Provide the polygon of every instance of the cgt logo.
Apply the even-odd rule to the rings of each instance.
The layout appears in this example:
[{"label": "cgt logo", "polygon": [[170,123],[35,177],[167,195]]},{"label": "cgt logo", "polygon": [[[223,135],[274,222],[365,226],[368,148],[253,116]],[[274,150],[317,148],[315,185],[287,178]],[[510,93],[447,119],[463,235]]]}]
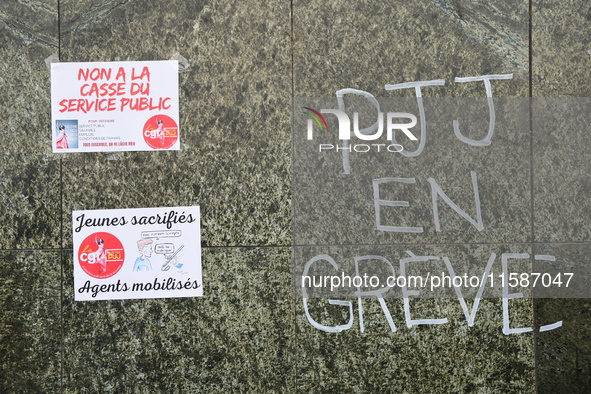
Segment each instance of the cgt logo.
[{"label": "cgt logo", "polygon": [[[322,114],[332,114],[336,116],[338,121],[339,127],[338,134],[340,140],[346,141],[350,140],[352,135],[363,141],[373,141],[378,139],[382,136],[384,129],[384,114],[378,111],[378,119],[375,124],[365,129],[359,130],[358,112],[353,112],[353,133],[351,133],[351,124],[349,116],[343,111],[334,109],[322,109],[318,111],[308,107],[300,107],[309,118],[307,124],[307,140],[313,140],[313,134],[314,122],[316,122],[320,128],[328,131],[329,127],[327,122]],[[417,125],[417,119],[415,115],[409,113],[397,112],[388,112],[386,115],[386,136],[389,141],[393,141],[393,130],[401,130],[409,139],[414,141],[418,140],[409,129]],[[395,123],[394,119],[409,119],[411,122],[401,123]]]},{"label": "cgt logo", "polygon": [[123,245],[115,235],[105,232],[97,232],[86,237],[80,245],[78,252],[78,261],[83,271],[90,276],[97,279],[104,279],[112,277],[119,272],[124,262],[125,257],[125,253]]}]

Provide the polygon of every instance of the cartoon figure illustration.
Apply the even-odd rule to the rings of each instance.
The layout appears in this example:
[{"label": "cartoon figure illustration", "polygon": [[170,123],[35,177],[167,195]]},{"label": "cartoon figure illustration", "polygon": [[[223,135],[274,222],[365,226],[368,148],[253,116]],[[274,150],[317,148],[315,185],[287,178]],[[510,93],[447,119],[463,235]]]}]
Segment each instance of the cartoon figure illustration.
[{"label": "cartoon figure illustration", "polygon": [[98,247],[97,251],[88,254],[88,263],[93,264],[97,264],[99,269],[99,274],[105,272],[107,267],[107,252],[104,247],[104,239],[95,239],[94,243],[96,243]]},{"label": "cartoon figure illustration", "polygon": [[149,259],[152,255],[153,248],[152,246],[153,240],[149,238],[147,239],[141,239],[137,242],[138,248],[140,255],[136,260],[134,264],[133,271],[152,271],[151,263]]},{"label": "cartoon figure illustration", "polygon": [[180,263],[179,263],[177,254],[184,248],[183,244],[175,253],[171,254],[166,254],[164,255],[165,261],[162,267],[163,272],[164,271],[168,271],[171,267],[172,266],[178,269],[179,269],[184,265]]},{"label": "cartoon figure illustration", "polygon": [[59,149],[69,149],[68,142],[64,124],[60,124],[58,128],[59,130],[59,134],[58,138],[56,142],[56,148]]}]

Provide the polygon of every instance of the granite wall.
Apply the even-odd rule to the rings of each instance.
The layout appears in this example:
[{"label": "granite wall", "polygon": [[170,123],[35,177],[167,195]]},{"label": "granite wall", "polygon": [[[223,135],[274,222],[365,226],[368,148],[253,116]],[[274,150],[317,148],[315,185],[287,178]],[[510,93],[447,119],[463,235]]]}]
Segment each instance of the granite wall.
[{"label": "granite wall", "polygon": [[[301,300],[292,296],[291,120],[294,97],[332,97],[337,89],[351,87],[385,97],[384,84],[446,78],[446,88],[424,88],[425,96],[482,95],[482,86],[453,83],[455,77],[513,73],[514,79],[494,85],[495,97],[590,96],[591,3],[581,1],[483,1],[191,0],[4,0],[0,6],[0,104],[4,153],[0,159],[0,311],[1,392],[520,392],[587,392],[591,390],[591,304],[585,299],[521,300],[513,312],[515,324],[538,325],[561,319],[565,325],[557,330],[506,336],[502,332],[501,300],[488,298],[481,303],[478,323],[469,329],[456,299],[431,300],[429,308],[449,317],[450,325],[405,328],[401,300],[386,300],[400,330],[391,332],[377,303],[366,301],[364,333],[356,322],[352,329],[336,334],[317,331],[305,318]],[[49,57],[65,62],[168,59],[179,53],[187,62],[179,77],[182,151],[73,154],[60,155],[51,153]],[[71,210],[196,205],[201,205],[204,298],[73,302]],[[524,181],[528,192],[521,199],[523,221],[515,239],[485,239],[465,245],[440,245],[436,247],[517,250],[531,254],[560,251],[578,262],[591,248],[591,219],[585,199],[589,190],[589,134],[581,133],[568,143],[555,139],[553,152],[544,149],[549,136],[528,132],[520,142],[524,160],[518,167],[499,156],[500,168]],[[574,225],[555,220],[555,205],[565,203],[567,214],[577,218]],[[435,247],[427,240],[414,245],[429,251]],[[314,313],[321,317],[326,303],[318,302]]]}]

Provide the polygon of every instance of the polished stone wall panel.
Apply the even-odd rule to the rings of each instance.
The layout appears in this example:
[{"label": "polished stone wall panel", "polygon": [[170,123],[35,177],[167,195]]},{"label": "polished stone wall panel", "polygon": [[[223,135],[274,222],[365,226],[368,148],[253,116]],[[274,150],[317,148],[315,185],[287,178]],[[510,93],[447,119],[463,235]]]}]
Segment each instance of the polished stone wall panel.
[{"label": "polished stone wall panel", "polygon": [[64,388],[69,392],[76,392],[81,386],[92,392],[104,389],[119,391],[131,388],[145,393],[155,389],[162,391],[212,391],[229,390],[245,391],[293,390],[294,364],[293,347],[294,311],[289,287],[290,277],[288,248],[203,248],[203,277],[204,297],[169,299],[73,302],[72,257],[68,255],[65,262],[64,317]]},{"label": "polished stone wall panel", "polygon": [[0,161],[0,221],[6,224],[0,228],[0,249],[15,249],[54,248],[59,246],[60,232],[60,192],[59,185],[60,169],[59,156],[51,154],[49,71],[44,60],[58,51],[57,1],[33,2],[5,1],[0,8],[0,56],[2,60],[0,67],[0,101],[2,130],[0,134],[0,143],[4,149]]},{"label": "polished stone wall panel", "polygon": [[[589,144],[586,131],[588,123],[585,119],[591,93],[590,75],[591,71],[591,41],[588,34],[591,17],[591,7],[588,2],[576,0],[567,2],[547,1],[532,1],[532,83],[531,88],[533,97],[568,97],[559,106],[560,100],[542,100],[533,110],[539,110],[534,119],[539,121],[534,130],[534,175],[535,237],[537,242],[555,242],[539,245],[541,251],[559,256],[568,264],[586,262],[590,247],[589,206],[589,177],[587,169]],[[590,392],[591,383],[588,378],[591,361],[589,350],[589,329],[591,322],[588,299],[572,299],[534,299],[536,321],[564,320],[564,329],[540,334],[537,339],[538,388],[541,393],[566,391],[573,392]],[[562,242],[577,242],[569,246]]]},{"label": "polished stone wall panel", "polygon": [[[414,328],[410,330],[404,328],[393,334],[372,336],[371,340],[362,334],[332,334],[320,333],[298,336],[297,386],[300,392],[320,391],[325,392],[468,392],[474,391],[497,392],[533,392],[531,383],[534,379],[533,353],[530,341],[518,336],[508,337],[497,336],[496,340],[491,340],[492,326],[479,329],[469,335],[462,335],[460,326]],[[505,351],[490,351],[496,344],[509,350],[511,356],[509,360]]]},{"label": "polished stone wall panel", "polygon": [[591,6],[588,2],[580,0],[574,0],[566,2],[532,0],[532,93],[533,97],[562,97],[566,96],[581,97],[588,97],[591,93],[591,86],[588,82],[591,76],[591,40],[587,33],[591,27]]},{"label": "polished stone wall panel", "polygon": [[591,242],[591,217],[588,196],[591,191],[591,176],[583,163],[588,163],[591,157],[588,147],[591,141],[587,131],[590,118],[591,100],[587,98],[560,98],[534,99],[532,110],[534,116],[533,127],[533,138],[534,204],[535,240],[539,242]]},{"label": "polished stone wall panel", "polygon": [[0,392],[59,392],[61,385],[62,345],[61,328],[61,252],[21,251],[7,252],[3,250],[0,254],[0,276],[2,283],[0,290],[0,309],[2,316],[0,323],[0,357],[1,363]]},{"label": "polished stone wall panel", "polygon": [[294,2],[294,84],[296,97],[333,97],[338,89],[353,88],[367,91],[378,97],[407,95],[414,96],[414,89],[395,92],[384,91],[384,85],[425,80],[446,79],[446,87],[425,87],[423,96],[448,97],[466,95],[484,95],[482,84],[455,83],[453,78],[492,74],[514,73],[514,80],[494,84],[493,93],[499,97],[526,96],[528,80],[528,25],[527,2],[497,1],[491,4],[484,2],[421,1],[415,2],[394,1],[386,2],[359,1],[355,2],[300,0]]},{"label": "polished stone wall panel", "polygon": [[[556,256],[556,261],[550,264],[557,268],[551,271],[556,279],[555,273],[571,272],[575,273],[569,283],[570,288],[580,289],[581,295],[579,299],[572,295],[568,299],[558,296],[538,299],[534,299],[535,318],[538,325],[550,324],[561,320],[563,325],[560,329],[539,333],[536,339],[536,362],[538,370],[538,377],[537,381],[539,392],[546,393],[567,391],[572,392],[588,392],[591,387],[591,381],[588,373],[591,367],[591,305],[587,294],[590,282],[591,257],[591,245],[587,243],[548,243],[536,245],[535,254]],[[541,272],[541,266],[548,266],[548,262],[536,262],[533,267],[533,272]],[[566,279],[562,285],[566,287]]]},{"label": "polished stone wall panel", "polygon": [[[513,80],[492,81],[492,94],[498,97],[527,96],[529,77],[528,35],[529,21],[527,2],[469,2],[433,1],[352,2],[302,0],[294,2],[294,94],[295,98],[316,97],[334,97],[337,90],[351,88],[367,91],[377,97],[415,97],[414,88],[387,92],[383,85],[445,78],[445,86],[422,88],[423,97],[484,96],[483,83],[456,83],[453,78],[493,74],[513,74]],[[301,300],[295,301],[299,355],[297,386],[303,391],[338,392],[469,392],[473,391],[530,392],[535,388],[534,334],[504,335],[501,300],[483,300],[474,327],[468,327],[457,299],[418,300],[413,308],[418,318],[448,317],[450,323],[438,326],[405,327],[402,299],[385,300],[398,330],[393,334],[376,299],[363,301],[365,331],[361,333],[356,299],[346,299],[353,303],[353,325],[349,330],[332,334],[320,332],[306,318]],[[425,149],[420,157],[404,159],[382,170],[373,168],[370,159],[351,158],[351,188],[361,185],[353,171],[360,171],[381,177],[416,177],[418,190],[431,176],[445,184],[461,206],[473,209],[474,201],[460,181],[472,168],[478,171],[479,186],[489,202],[486,230],[481,233],[457,223],[452,213],[442,223],[442,233],[434,233],[428,187],[403,196],[426,214],[405,215],[405,225],[424,226],[425,234],[371,234],[365,238],[346,230],[365,226],[369,215],[352,204],[345,198],[339,200],[329,188],[331,184],[348,185],[346,175],[329,173],[331,180],[318,198],[326,198],[344,218],[342,235],[329,226],[322,227],[322,210],[317,209],[318,226],[310,228],[311,237],[296,238],[296,245],[325,245],[326,249],[342,244],[371,249],[371,245],[402,244],[417,255],[430,255],[432,249],[457,247],[446,244],[469,242],[524,243],[513,247],[525,253],[531,249],[531,200],[530,135],[527,127],[506,135],[506,143],[485,148],[470,158],[469,148],[457,146],[450,126],[448,137],[442,129],[429,129]],[[310,314],[328,326],[346,324],[350,315],[345,306],[327,305],[327,299],[310,299]],[[531,326],[533,322],[532,300],[516,300],[512,307],[511,321],[514,327]],[[518,204],[503,202],[495,198],[500,189],[507,190],[503,195],[514,197]],[[318,171],[332,170],[328,159],[314,168]],[[311,171],[310,183],[320,178]],[[370,201],[360,194],[355,201]],[[450,153],[444,150],[452,146],[457,149]],[[295,190],[294,204],[299,203]],[[453,153],[463,160],[454,160]]]},{"label": "polished stone wall panel", "polygon": [[[349,145],[354,147],[349,156],[349,174],[344,171],[343,154],[335,148],[319,152],[319,143],[338,147],[344,145],[332,131],[338,127],[335,116],[326,116],[330,132],[316,130],[313,141],[306,140],[306,113],[294,110],[293,207],[293,242],[297,245],[406,244],[445,243],[506,243],[527,242],[531,240],[531,200],[530,135],[528,121],[529,104],[527,98],[495,99],[496,124],[489,146],[472,146],[454,136],[453,121],[459,118],[463,133],[477,139],[483,138],[489,125],[489,117],[481,113],[488,110],[485,98],[424,98],[426,125],[424,149],[414,158],[386,151],[386,136],[373,141],[363,141],[353,138]],[[408,111],[418,116],[416,99],[380,99],[380,112]],[[470,223],[439,196],[436,200],[436,209],[432,198],[433,182],[475,222]],[[301,100],[295,107],[314,107],[313,103],[325,108],[337,108],[336,99],[312,101]],[[403,136],[396,141],[410,152],[418,151],[420,144]],[[376,179],[405,178],[415,182],[407,183],[389,181],[376,185]],[[385,226],[415,227],[421,232],[393,231]],[[385,201],[406,201],[409,206],[399,207],[387,206]],[[347,97],[347,110],[359,102]],[[380,206],[376,207],[375,196],[381,199]],[[384,145],[378,153],[376,143]],[[422,131],[414,132],[422,139]],[[381,227],[377,227],[378,216]]]}]

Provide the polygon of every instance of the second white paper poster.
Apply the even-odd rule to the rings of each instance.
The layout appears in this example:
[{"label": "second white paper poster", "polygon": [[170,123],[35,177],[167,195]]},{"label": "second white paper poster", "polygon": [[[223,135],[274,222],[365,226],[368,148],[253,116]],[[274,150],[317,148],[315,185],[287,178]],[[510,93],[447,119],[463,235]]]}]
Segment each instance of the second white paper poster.
[{"label": "second white paper poster", "polygon": [[74,288],[76,301],[92,300],[185,297],[203,296],[201,263],[200,218],[199,206],[189,207],[75,211],[72,215],[73,232]]}]

